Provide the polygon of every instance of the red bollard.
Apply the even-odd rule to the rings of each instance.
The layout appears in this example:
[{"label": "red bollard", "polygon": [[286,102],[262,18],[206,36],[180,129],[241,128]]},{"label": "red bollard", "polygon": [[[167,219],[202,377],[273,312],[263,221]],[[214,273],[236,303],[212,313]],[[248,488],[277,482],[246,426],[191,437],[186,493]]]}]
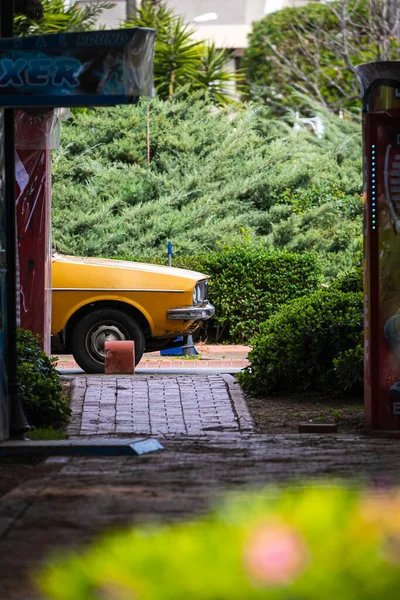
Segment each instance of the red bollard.
[{"label": "red bollard", "polygon": [[105,341],[105,374],[134,374],[135,370],[135,346],[134,341]]}]

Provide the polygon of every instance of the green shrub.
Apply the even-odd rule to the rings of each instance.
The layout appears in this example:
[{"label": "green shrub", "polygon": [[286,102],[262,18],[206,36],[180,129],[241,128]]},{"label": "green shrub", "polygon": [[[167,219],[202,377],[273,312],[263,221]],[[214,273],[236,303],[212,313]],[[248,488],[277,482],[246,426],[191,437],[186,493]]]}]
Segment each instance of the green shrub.
[{"label": "green shrub", "polygon": [[333,364],[335,372],[335,379],[339,389],[346,393],[351,393],[360,392],[363,390],[364,372],[364,354],[362,345],[358,344],[355,348],[351,348],[342,352],[333,360]]},{"label": "green shrub", "polygon": [[355,266],[339,274],[330,286],[331,290],[336,290],[348,293],[355,292],[363,292],[363,270],[361,266]]},{"label": "green shrub", "polygon": [[338,598],[345,600],[377,600],[397,598],[400,585],[400,565],[398,515],[400,511],[400,496],[397,490],[387,490],[375,495],[369,490],[357,491],[337,485],[329,487],[315,484],[308,487],[279,490],[275,488],[237,497],[222,503],[215,512],[196,521],[158,526],[148,525],[105,537],[90,548],[46,565],[38,580],[40,588],[40,597],[49,600],[259,600],[316,600]]},{"label": "green shrub", "polygon": [[18,356],[17,371],[24,410],[29,424],[36,427],[61,427],[67,423],[71,412],[66,399],[62,395],[62,389],[59,376],[55,368],[55,359],[49,358],[40,346],[40,338],[25,330],[18,330],[17,351]]},{"label": "green shrub", "polygon": [[[274,118],[260,106],[250,105],[216,109],[199,96],[187,97],[178,93],[169,103],[154,98],[150,103],[150,167],[148,162],[146,125],[148,102],[141,102],[137,105],[97,109],[74,115],[73,119],[62,124],[61,149],[53,154],[53,208],[52,212],[54,243],[60,251],[71,254],[112,258],[118,255],[130,255],[163,259],[167,251],[167,241],[172,239],[175,257],[193,256],[218,249],[219,245],[240,245],[246,237],[294,252],[313,251],[327,255],[326,280],[336,275],[335,265],[350,266],[347,256],[362,233],[360,192],[362,188],[361,129],[357,119],[345,120],[321,111],[325,127],[325,138],[319,139],[306,132],[295,132],[286,119]],[[279,223],[289,220],[280,231]]]},{"label": "green shrub", "polygon": [[[361,214],[352,215],[347,213],[350,205],[350,200],[335,200],[323,202],[319,205],[312,205],[303,212],[293,207],[289,213],[290,205],[286,204],[274,206],[268,213],[271,231],[267,234],[267,240],[274,248],[284,248],[292,252],[314,251],[321,258],[324,277],[327,282],[331,281],[340,272],[351,267],[353,263],[353,258],[358,252],[362,242],[361,229]],[[355,200],[361,209],[361,200],[358,196]],[[281,212],[275,213],[278,206],[282,208]],[[281,215],[280,219],[276,219],[276,214]],[[304,190],[306,196],[309,190]]]},{"label": "green shrub", "polygon": [[[357,374],[345,371],[344,362],[349,357],[348,352],[356,350],[362,342],[363,332],[363,299],[361,293],[346,293],[328,289],[291,302],[261,325],[260,332],[253,340],[254,347],[248,356],[252,366],[241,374],[241,380],[248,391],[261,395],[285,392],[304,392],[310,390],[335,393],[350,392],[361,392],[357,366]],[[355,355],[356,361],[357,365],[359,356]]]},{"label": "green shrub", "polygon": [[211,276],[209,295],[210,301],[216,306],[216,315],[213,321],[215,340],[247,343],[253,334],[258,331],[261,322],[265,321],[284,304],[291,300],[314,292],[319,286],[321,277],[319,263],[315,256],[309,253],[297,254],[284,251],[272,251],[262,247],[243,246],[224,249],[184,261],[180,261],[180,265],[201,271]]},{"label": "green shrub", "polygon": [[312,181],[305,187],[300,187],[293,189],[283,189],[276,198],[276,204],[289,205],[295,213],[302,215],[310,209],[316,207],[329,203],[336,203],[337,207],[345,215],[349,217],[355,217],[362,214],[362,201],[361,197],[357,195],[345,194],[338,182],[325,184],[322,182],[317,186]]}]

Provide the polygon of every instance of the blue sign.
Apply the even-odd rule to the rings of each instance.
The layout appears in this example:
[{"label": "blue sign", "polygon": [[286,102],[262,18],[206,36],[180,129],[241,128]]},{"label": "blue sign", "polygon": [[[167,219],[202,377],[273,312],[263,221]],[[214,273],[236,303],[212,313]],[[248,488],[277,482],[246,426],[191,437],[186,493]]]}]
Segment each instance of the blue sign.
[{"label": "blue sign", "polygon": [[130,103],[140,96],[153,96],[153,63],[155,31],[151,29],[133,28],[129,29],[23,37],[0,40],[0,107],[18,107],[37,106],[48,107],[71,106],[92,106],[122,104]]}]

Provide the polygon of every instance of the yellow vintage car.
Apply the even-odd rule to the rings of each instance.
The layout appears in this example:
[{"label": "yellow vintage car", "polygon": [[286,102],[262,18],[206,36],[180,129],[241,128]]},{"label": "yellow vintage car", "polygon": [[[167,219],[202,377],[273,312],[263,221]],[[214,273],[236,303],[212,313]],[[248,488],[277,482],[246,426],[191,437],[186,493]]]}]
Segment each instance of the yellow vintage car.
[{"label": "yellow vintage car", "polygon": [[173,347],[177,336],[187,336],[192,333],[206,320],[213,316],[214,308],[208,301],[208,276],[194,271],[157,265],[106,259],[73,257],[54,253],[52,264],[52,335],[58,337],[64,352],[71,352],[81,368],[88,373],[104,373],[104,342],[108,340],[135,340],[135,363],[139,362],[144,352]]}]

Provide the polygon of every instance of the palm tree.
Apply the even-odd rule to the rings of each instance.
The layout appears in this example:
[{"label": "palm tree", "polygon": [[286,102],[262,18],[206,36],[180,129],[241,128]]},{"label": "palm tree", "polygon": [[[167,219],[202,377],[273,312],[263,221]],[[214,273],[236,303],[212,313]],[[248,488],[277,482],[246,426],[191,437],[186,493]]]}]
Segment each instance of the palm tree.
[{"label": "palm tree", "polygon": [[193,39],[193,30],[184,23],[183,19],[175,15],[172,10],[168,9],[165,3],[155,3],[151,0],[144,0],[135,18],[126,21],[125,27],[135,26],[156,28],[157,32],[155,51],[154,74],[155,87],[159,96],[165,99],[171,99],[178,87],[185,85],[194,80],[196,71],[200,63],[202,52],[202,44]]},{"label": "palm tree", "polygon": [[236,93],[242,89],[244,84],[244,79],[242,73],[237,71],[232,71],[227,68],[227,63],[233,58],[234,54],[230,49],[217,49],[214,43],[204,46],[201,61],[201,67],[197,72],[194,87],[200,89],[205,89],[207,97],[216,104],[225,104],[233,101],[232,94]]},{"label": "palm tree", "polygon": [[194,29],[187,25],[182,18],[169,9],[164,1],[143,0],[135,18],[126,21],[124,26],[128,27],[135,26],[156,28],[157,32],[154,65],[154,74],[156,90],[159,96],[165,99],[171,99],[178,89],[186,85],[191,90],[203,89],[210,100],[218,104],[226,104],[232,101],[231,93],[239,78],[235,73],[226,69],[226,63],[231,56],[230,50],[216,49],[214,44],[209,46],[203,41],[197,41],[194,36]]}]

